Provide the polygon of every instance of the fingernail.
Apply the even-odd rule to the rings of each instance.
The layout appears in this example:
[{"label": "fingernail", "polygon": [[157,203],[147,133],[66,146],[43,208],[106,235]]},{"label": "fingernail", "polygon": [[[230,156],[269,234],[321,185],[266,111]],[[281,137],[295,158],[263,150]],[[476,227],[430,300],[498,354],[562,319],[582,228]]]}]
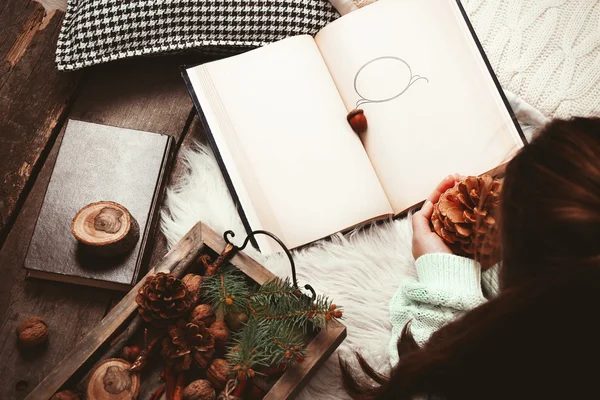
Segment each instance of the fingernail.
[{"label": "fingernail", "polygon": [[426,200],[423,206],[426,207],[424,206],[428,206],[432,204],[432,203],[430,200]]}]

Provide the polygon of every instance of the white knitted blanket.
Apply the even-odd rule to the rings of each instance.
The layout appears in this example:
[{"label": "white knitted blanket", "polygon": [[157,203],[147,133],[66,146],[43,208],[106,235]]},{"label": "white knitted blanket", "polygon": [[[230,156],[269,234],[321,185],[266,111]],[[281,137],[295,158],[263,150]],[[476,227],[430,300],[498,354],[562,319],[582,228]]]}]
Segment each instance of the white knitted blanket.
[{"label": "white knitted blanket", "polygon": [[[600,115],[600,0],[461,0],[465,9],[503,88],[512,91],[548,117],[567,117],[575,115],[585,116]],[[330,0],[342,15],[371,3],[376,0]]]}]

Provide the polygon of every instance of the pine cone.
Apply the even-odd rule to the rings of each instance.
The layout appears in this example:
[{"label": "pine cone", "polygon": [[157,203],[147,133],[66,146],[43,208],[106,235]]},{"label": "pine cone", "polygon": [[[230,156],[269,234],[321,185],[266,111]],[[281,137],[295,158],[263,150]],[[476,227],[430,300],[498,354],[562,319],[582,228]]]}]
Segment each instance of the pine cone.
[{"label": "pine cone", "polygon": [[192,297],[181,280],[170,274],[160,272],[152,276],[148,277],[143,286],[140,288],[136,297],[136,301],[139,306],[138,311],[143,319],[147,322],[151,322],[157,325],[168,324],[173,322],[187,313],[191,305]]},{"label": "pine cone", "polygon": [[434,230],[450,247],[456,254],[477,259],[484,268],[490,267],[499,260],[499,239],[497,233],[496,212],[499,202],[501,187],[501,181],[488,175],[484,175],[480,177],[469,176],[442,194],[439,200],[434,206],[431,222]]},{"label": "pine cone", "polygon": [[205,325],[201,322],[197,324],[189,323],[182,319],[179,319],[176,325],[168,327],[168,336],[162,341],[162,353],[168,362],[172,363],[178,371],[187,370],[191,367],[192,360],[196,362],[201,368],[205,368],[209,365],[215,350],[214,349],[215,343],[214,338],[209,332]]}]

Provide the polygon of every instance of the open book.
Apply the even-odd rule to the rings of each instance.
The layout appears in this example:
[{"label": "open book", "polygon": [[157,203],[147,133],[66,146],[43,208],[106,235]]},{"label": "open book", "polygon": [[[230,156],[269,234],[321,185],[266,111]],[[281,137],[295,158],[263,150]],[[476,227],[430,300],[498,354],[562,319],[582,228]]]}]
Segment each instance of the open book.
[{"label": "open book", "polygon": [[[187,69],[184,75],[243,222],[248,230],[264,229],[277,235],[291,249],[368,221],[397,215],[423,200],[444,176],[456,172],[466,175],[481,174],[508,161],[524,143],[524,138],[459,2],[452,0],[382,0],[345,16],[323,28],[316,36],[297,36],[236,56]],[[368,130],[359,136],[353,131],[346,119],[348,111],[362,108],[368,121]],[[279,250],[273,241],[259,241],[260,249],[267,253]]]}]

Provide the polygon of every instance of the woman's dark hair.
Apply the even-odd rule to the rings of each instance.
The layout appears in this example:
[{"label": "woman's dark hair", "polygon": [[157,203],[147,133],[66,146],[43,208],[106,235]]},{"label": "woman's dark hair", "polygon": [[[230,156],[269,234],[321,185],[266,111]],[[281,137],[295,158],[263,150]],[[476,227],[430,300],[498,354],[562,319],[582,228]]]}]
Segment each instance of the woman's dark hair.
[{"label": "woman's dark hair", "polygon": [[600,266],[600,118],[575,118],[570,120],[555,120],[548,124],[531,144],[526,146],[507,166],[501,201],[501,211],[502,257],[503,261],[502,276],[503,287],[509,287],[525,279],[536,278],[550,270],[560,270],[581,265],[590,265]]},{"label": "woman's dark hair", "polygon": [[600,391],[596,384],[597,361],[600,357],[600,323],[594,319],[600,307],[600,118],[575,118],[570,120],[555,120],[545,126],[532,143],[524,147],[507,166],[500,209],[500,227],[502,238],[501,292],[499,296],[469,312],[434,333],[424,347],[419,349],[409,335],[410,325],[405,328],[398,344],[400,360],[388,376],[380,375],[358,355],[363,374],[355,373],[346,362],[340,360],[345,389],[354,399],[413,399],[419,396],[448,400],[515,399],[543,399],[590,398]]}]

